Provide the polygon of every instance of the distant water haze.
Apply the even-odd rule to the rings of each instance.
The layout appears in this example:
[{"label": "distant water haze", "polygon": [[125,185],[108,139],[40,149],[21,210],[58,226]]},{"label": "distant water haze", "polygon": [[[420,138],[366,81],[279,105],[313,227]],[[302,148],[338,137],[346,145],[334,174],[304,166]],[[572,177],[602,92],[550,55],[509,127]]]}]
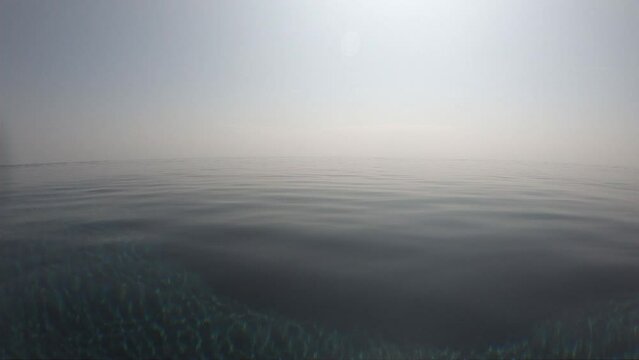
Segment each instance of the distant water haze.
[{"label": "distant water haze", "polygon": [[234,156],[328,156],[506,159],[639,166],[639,111],[639,3],[635,1],[560,0],[522,1],[296,1],[292,0],[192,1],[61,1],[3,0],[0,4],[0,163],[9,164],[86,160]]}]

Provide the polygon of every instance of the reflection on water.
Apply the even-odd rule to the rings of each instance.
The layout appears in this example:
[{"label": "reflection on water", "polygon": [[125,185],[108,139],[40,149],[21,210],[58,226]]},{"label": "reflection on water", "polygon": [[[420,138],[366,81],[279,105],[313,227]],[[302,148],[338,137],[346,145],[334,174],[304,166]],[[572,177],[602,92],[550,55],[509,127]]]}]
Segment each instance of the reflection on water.
[{"label": "reflection on water", "polygon": [[0,287],[2,322],[12,325],[0,331],[0,356],[187,356],[214,354],[235,358],[258,357],[360,357],[408,358],[469,356],[572,357],[635,356],[639,355],[639,242],[639,171],[632,169],[500,162],[326,159],[206,160],[58,164],[1,168]]}]

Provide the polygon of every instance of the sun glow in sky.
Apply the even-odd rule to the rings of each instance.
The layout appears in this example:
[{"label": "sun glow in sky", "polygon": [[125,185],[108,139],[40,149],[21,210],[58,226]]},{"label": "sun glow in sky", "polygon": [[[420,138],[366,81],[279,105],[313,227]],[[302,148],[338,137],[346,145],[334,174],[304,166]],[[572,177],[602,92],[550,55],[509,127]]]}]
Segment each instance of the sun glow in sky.
[{"label": "sun glow in sky", "polygon": [[301,1],[287,0],[265,1],[61,1],[0,1],[0,162],[13,163],[84,160],[210,156],[365,156],[506,159],[615,164],[639,166],[639,41],[639,3],[634,1],[547,0],[535,1]]}]

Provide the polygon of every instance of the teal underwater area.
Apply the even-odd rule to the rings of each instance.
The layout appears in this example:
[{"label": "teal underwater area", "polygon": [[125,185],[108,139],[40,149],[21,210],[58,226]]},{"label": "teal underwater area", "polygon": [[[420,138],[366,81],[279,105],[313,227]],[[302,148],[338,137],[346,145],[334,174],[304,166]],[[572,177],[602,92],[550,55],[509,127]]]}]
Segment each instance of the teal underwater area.
[{"label": "teal underwater area", "polygon": [[[635,237],[637,206],[635,173],[626,171],[589,178],[579,186],[567,173],[554,168],[490,167],[490,174],[510,174],[505,178],[487,177],[476,164],[425,165],[429,171],[415,173],[415,164],[403,167],[383,162],[362,165],[342,164],[222,162],[162,162],[135,164],[74,164],[12,168],[1,193],[0,270],[0,358],[208,358],[233,359],[350,359],[639,358],[639,289],[634,288],[638,250]],[[478,319],[491,317],[514,336],[504,337],[497,331],[484,337],[466,335],[463,323],[448,323],[435,316],[443,307],[433,309],[411,300],[427,286],[433,297],[441,296],[440,280],[468,295],[449,298],[462,309],[474,307]],[[397,289],[396,300],[376,306],[354,297],[341,308],[329,305],[338,294],[318,280],[311,294],[316,303],[300,295],[297,285],[274,276],[280,268],[267,261],[275,257],[279,263],[294,259],[285,269],[303,274],[294,281],[307,282],[321,275],[334,282],[356,279],[368,297],[386,299],[388,289]],[[528,303],[521,304],[499,292],[489,280],[475,285],[476,277],[450,275],[462,257],[471,271],[494,271],[484,279],[497,278],[508,292],[523,292]],[[338,317],[353,319],[346,310],[363,306],[380,310],[368,316],[381,324],[381,330],[363,319],[348,325],[316,315],[322,302]],[[458,335],[455,342],[445,343],[426,336],[408,337],[417,326],[403,317],[402,306],[427,327]],[[257,290],[268,299],[289,299],[289,304],[268,306],[247,296],[255,278],[263,282]],[[523,309],[541,303],[553,304],[549,311],[532,312],[525,326],[512,326]],[[505,282],[508,271],[526,273],[529,282]],[[527,268],[519,268],[502,253],[519,254]],[[521,183],[529,174],[538,174],[539,183]],[[440,263],[428,255],[433,252],[450,256]],[[295,302],[308,313],[287,311]],[[381,280],[389,270],[393,275],[391,285]],[[345,168],[351,169],[351,177],[338,178]],[[465,247],[468,237],[481,242]],[[377,238],[363,224],[384,235]],[[491,297],[504,314],[495,313]],[[522,203],[533,207],[525,211],[516,206]],[[508,242],[511,232],[519,242]],[[595,191],[587,195],[578,186]],[[258,274],[246,273],[252,265]],[[560,206],[544,210],[547,203]],[[573,209],[589,202],[589,208]],[[411,245],[411,254],[402,250]]]},{"label": "teal underwater area", "polygon": [[[490,346],[468,351],[435,347],[403,346],[386,342],[382,338],[341,332],[307,324],[302,324],[275,314],[262,313],[218,296],[204,285],[197,275],[168,264],[146,247],[123,243],[91,246],[72,253],[56,254],[44,243],[17,252],[7,249],[7,245],[15,249],[19,244],[4,244],[3,249],[2,273],[11,277],[3,279],[1,291],[2,322],[10,325],[3,327],[0,345],[2,358],[200,358],[255,359],[426,359],[497,358],[636,358],[639,354],[639,298],[610,302],[599,308],[572,318],[550,320],[536,327],[529,337],[517,342]],[[16,259],[30,258],[31,263]]]}]

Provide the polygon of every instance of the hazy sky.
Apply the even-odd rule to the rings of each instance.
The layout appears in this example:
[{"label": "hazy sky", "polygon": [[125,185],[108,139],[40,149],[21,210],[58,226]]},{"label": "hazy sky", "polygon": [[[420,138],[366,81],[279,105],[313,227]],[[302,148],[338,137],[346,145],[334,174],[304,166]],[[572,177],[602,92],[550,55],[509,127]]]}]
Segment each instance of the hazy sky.
[{"label": "hazy sky", "polygon": [[469,1],[302,1],[298,0],[212,1],[0,1],[0,162],[20,163],[106,159],[225,156],[331,155],[448,158],[489,158],[639,165],[639,1],[579,0]]}]

